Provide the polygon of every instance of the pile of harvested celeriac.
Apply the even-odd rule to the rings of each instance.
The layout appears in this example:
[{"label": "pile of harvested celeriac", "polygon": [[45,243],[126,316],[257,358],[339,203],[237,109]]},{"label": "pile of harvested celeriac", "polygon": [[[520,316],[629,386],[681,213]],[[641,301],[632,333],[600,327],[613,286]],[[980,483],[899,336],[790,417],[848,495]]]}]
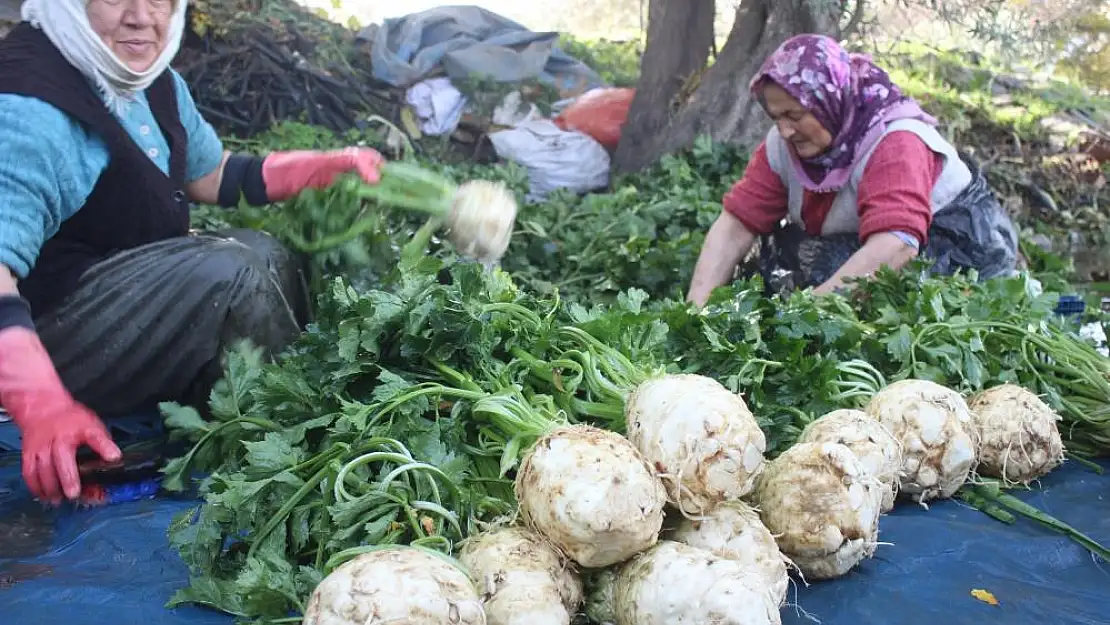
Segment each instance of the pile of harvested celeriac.
[{"label": "pile of harvested celeriac", "polygon": [[[1013,385],[997,386],[967,399],[951,389],[924,380],[903,380],[886,386],[861,410],[836,410],[811,423],[794,446],[772,461],[765,460],[765,437],[742,398],[706,376],[659,375],[640,384],[626,401],[627,436],[585,425],[556,426],[533,446],[515,477],[519,515],[461,544],[455,559],[417,547],[391,546],[364,553],[337,568],[315,588],[306,610],[304,625],[348,625],[368,623],[531,625],[567,625],[583,610],[593,622],[629,625],[692,623],[759,625],[780,623],[780,608],[786,604],[791,569],[805,582],[840,577],[877,551],[880,519],[901,498],[921,504],[949,497],[978,474],[1023,484],[1047,474],[1065,459],[1056,414],[1033,393]],[[664,522],[669,510],[676,522]]]}]

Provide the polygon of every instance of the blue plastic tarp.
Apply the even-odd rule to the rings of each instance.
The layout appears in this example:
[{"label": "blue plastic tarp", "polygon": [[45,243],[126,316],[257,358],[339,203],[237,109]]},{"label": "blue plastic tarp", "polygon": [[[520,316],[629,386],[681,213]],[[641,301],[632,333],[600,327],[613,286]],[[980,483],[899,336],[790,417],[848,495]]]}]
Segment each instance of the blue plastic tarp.
[{"label": "blue plastic tarp", "polygon": [[[1069,540],[1024,520],[1007,526],[952,501],[936,503],[927,511],[905,503],[881,521],[881,545],[875,557],[842,579],[800,587],[789,596],[798,606],[783,608],[784,625],[812,625],[815,619],[824,625],[1102,625],[1110,622],[1110,566]],[[167,544],[165,531],[173,516],[195,502],[160,499],[93,509],[47,511],[28,500],[15,467],[0,467],[0,624],[9,625],[48,623],[138,625],[231,625],[233,618],[201,608],[164,609],[164,603],[186,580],[186,569]],[[1021,497],[1105,544],[1110,544],[1110,472],[1102,476],[1070,462],[1044,480],[1044,489]],[[975,588],[991,592],[1000,605],[992,606],[970,595]]]},{"label": "blue plastic tarp", "polygon": [[464,79],[470,76],[486,76],[501,82],[518,82],[535,78],[561,89],[579,92],[604,85],[604,81],[589,67],[558,49],[558,32],[533,32],[514,21],[476,6],[443,6],[397,18],[386,19],[380,27],[374,26],[359,35],[372,40],[370,56],[373,77],[394,86],[409,87],[440,68],[452,79]]}]

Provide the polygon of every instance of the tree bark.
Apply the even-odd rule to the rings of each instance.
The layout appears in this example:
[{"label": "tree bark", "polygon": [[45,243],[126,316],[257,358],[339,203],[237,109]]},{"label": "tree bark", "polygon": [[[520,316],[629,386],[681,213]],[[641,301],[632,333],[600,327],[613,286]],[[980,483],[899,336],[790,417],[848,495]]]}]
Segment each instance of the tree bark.
[{"label": "tree bark", "polygon": [[612,164],[616,173],[634,172],[644,168],[664,155],[689,146],[698,136],[707,135],[716,142],[732,142],[752,146],[765,134],[770,124],[758,103],[749,96],[748,83],[768,55],[789,37],[804,31],[836,35],[842,3],[828,0],[745,0],[738,9],[731,33],[714,64],[707,69],[684,102],[674,102],[682,95],[684,79],[703,69],[708,57],[709,42],[704,41],[704,13],[708,12],[712,32],[713,2],[709,0],[651,0],[647,44],[641,65],[641,78]]},{"label": "tree bark", "polygon": [[657,133],[665,131],[670,121],[673,103],[685,84],[706,66],[714,36],[715,0],[654,0],[649,3],[647,45],[641,60],[641,71],[636,90],[624,128],[635,128],[634,132],[623,132],[616,156],[617,162],[622,160],[622,153],[632,155],[650,147]]}]

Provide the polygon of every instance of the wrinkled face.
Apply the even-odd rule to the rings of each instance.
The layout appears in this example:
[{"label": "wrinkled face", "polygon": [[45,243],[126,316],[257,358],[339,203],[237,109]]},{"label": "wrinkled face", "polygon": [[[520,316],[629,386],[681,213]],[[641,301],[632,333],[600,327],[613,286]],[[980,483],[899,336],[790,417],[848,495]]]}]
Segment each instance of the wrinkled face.
[{"label": "wrinkled face", "polygon": [[141,72],[150,68],[167,44],[166,38],[176,0],[88,0],[87,13],[92,28],[118,59],[133,71]]},{"label": "wrinkled face", "polygon": [[780,133],[800,159],[809,159],[820,155],[831,145],[833,138],[813,114],[803,107],[801,103],[778,85],[768,81],[763,87],[761,93],[765,109],[777,126]]}]

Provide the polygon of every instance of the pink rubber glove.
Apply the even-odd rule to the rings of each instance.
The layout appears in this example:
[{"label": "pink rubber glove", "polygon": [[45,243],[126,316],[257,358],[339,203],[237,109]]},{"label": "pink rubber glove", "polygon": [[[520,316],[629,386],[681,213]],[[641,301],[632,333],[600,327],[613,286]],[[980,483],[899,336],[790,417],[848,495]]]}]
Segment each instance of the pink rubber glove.
[{"label": "pink rubber glove", "polygon": [[82,490],[75,455],[82,445],[87,445],[105,461],[114,462],[122,456],[120,450],[97,415],[76,401],[64,387],[45,348],[35,333],[22,327],[11,327],[0,332],[0,402],[20,429],[22,436],[22,475],[29,489],[36,498],[58,505],[63,497],[76,499]]},{"label": "pink rubber glove", "polygon": [[268,198],[273,202],[285,201],[308,188],[323,188],[329,186],[339,175],[357,171],[367,183],[376,184],[380,178],[380,167],[384,160],[380,153],[370,148],[349,147],[343,150],[333,151],[295,151],[270,153],[263,161],[262,174]]}]

